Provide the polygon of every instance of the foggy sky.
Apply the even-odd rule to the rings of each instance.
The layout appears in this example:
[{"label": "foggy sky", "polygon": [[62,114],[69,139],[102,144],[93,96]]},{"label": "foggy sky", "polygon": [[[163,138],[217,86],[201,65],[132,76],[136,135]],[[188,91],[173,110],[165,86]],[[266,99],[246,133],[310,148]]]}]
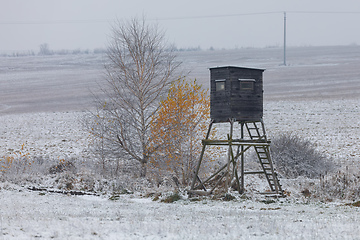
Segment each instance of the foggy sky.
[{"label": "foggy sky", "polygon": [[287,46],[306,46],[339,45],[360,44],[360,33],[358,25],[360,21],[360,1],[356,0],[228,0],[183,0],[179,1],[159,0],[64,0],[60,1],[42,0],[0,0],[0,52],[33,50],[37,53],[40,44],[47,43],[52,50],[68,49],[90,49],[106,47],[111,25],[115,19],[127,19],[145,15],[149,22],[157,22],[166,32],[167,38],[179,48],[199,47],[203,49],[218,48],[265,47],[283,46],[283,12],[287,11]]}]

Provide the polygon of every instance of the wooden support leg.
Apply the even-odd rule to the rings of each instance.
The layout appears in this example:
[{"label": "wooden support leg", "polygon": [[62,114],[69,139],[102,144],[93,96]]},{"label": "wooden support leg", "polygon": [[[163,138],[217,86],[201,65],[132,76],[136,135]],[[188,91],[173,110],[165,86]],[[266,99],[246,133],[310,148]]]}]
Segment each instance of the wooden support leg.
[{"label": "wooden support leg", "polygon": [[[203,144],[203,145],[199,160],[195,171],[194,174],[193,180],[191,186],[191,190],[194,190],[194,187],[197,180],[199,180],[201,184],[201,181],[198,175],[200,167],[203,157],[206,148],[206,144]],[[213,121],[211,121],[206,137],[206,139],[208,139],[210,134],[213,123]],[[203,186],[203,187],[206,192],[206,189],[204,185]]]},{"label": "wooden support leg", "polygon": [[[239,193],[243,193],[244,191],[244,174],[245,176],[244,171],[244,147],[245,146],[241,145],[241,155],[240,157],[241,161],[240,165],[241,173],[241,180],[240,185],[239,189],[240,187]],[[244,137],[244,124],[243,122],[239,123],[241,124],[241,138],[243,141]]]}]

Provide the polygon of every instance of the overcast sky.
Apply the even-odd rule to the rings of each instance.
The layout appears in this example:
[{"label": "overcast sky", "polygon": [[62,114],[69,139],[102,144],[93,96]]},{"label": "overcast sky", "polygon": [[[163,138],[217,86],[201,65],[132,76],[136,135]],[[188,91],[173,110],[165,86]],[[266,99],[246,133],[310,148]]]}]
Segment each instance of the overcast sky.
[{"label": "overcast sky", "polygon": [[283,46],[283,31],[284,11],[287,11],[287,46],[322,45],[339,45],[360,44],[360,0],[354,0],[187,0],[90,0],[0,0],[0,52],[9,51],[22,51],[31,50],[38,52],[40,44],[47,43],[52,50],[69,49],[90,49],[106,47],[111,23],[116,19],[128,19],[145,15],[148,20],[157,22],[166,32],[167,38],[179,48],[199,47],[203,49],[214,48],[226,48]]}]

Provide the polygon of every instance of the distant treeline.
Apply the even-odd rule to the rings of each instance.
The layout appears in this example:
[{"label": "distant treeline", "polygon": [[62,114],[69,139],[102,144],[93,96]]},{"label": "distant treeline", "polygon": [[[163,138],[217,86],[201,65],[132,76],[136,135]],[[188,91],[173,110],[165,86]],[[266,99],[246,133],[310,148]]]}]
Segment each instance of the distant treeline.
[{"label": "distant treeline", "polygon": [[[0,56],[3,57],[12,57],[33,56],[39,56],[60,55],[69,55],[88,54],[105,54],[107,49],[103,48],[96,48],[92,50],[88,49],[83,50],[79,48],[71,50],[67,49],[56,50],[52,50],[50,49],[48,44],[44,43],[39,46],[39,51],[37,52],[33,51],[35,50],[21,51],[14,51],[10,53],[1,53],[0,51]],[[198,47],[194,47],[180,48],[174,47],[174,50],[179,52],[190,51],[202,51],[201,47],[199,45]],[[207,50],[215,50],[212,47]]]},{"label": "distant treeline", "polygon": [[[79,48],[71,50],[67,49],[55,50],[50,50],[48,44],[41,44],[38,52],[32,51],[34,50],[22,51],[15,51],[8,53],[3,52],[2,54],[0,51],[0,57],[11,57],[34,56],[38,56],[61,55],[70,55],[91,54],[105,54],[107,50],[105,49],[107,48],[96,48],[92,50],[88,49],[84,49],[84,50]],[[174,47],[172,50],[179,52],[185,52],[204,51],[200,46],[196,46],[198,47],[192,47],[180,48]],[[209,47],[209,48],[205,50],[205,51],[226,50],[225,48],[220,49],[216,49],[213,47]],[[264,48],[279,48],[279,46],[267,46]],[[251,47],[246,47],[246,49],[253,48]],[[233,48],[236,49],[240,49],[237,47]],[[243,48],[245,47],[240,47]]]},{"label": "distant treeline", "polygon": [[0,57],[13,57],[32,56],[39,56],[58,55],[70,55],[89,54],[102,54],[106,53],[106,49],[104,48],[96,48],[92,50],[87,49],[83,50],[79,48],[80,49],[67,50],[69,49],[55,50],[49,50],[45,52],[40,51],[36,52],[32,50],[26,51],[16,51],[9,53],[0,53]]}]

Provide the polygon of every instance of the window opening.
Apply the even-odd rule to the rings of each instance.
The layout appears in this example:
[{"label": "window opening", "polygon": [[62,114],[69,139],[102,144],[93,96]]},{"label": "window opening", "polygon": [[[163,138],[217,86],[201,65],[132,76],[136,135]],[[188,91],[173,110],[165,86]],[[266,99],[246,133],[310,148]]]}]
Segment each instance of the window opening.
[{"label": "window opening", "polygon": [[246,90],[250,91],[254,90],[254,86],[255,80],[253,79],[239,79],[240,83],[240,90]]},{"label": "window opening", "polygon": [[225,89],[225,79],[220,79],[222,80],[215,80],[216,86],[216,91],[224,91]]}]

